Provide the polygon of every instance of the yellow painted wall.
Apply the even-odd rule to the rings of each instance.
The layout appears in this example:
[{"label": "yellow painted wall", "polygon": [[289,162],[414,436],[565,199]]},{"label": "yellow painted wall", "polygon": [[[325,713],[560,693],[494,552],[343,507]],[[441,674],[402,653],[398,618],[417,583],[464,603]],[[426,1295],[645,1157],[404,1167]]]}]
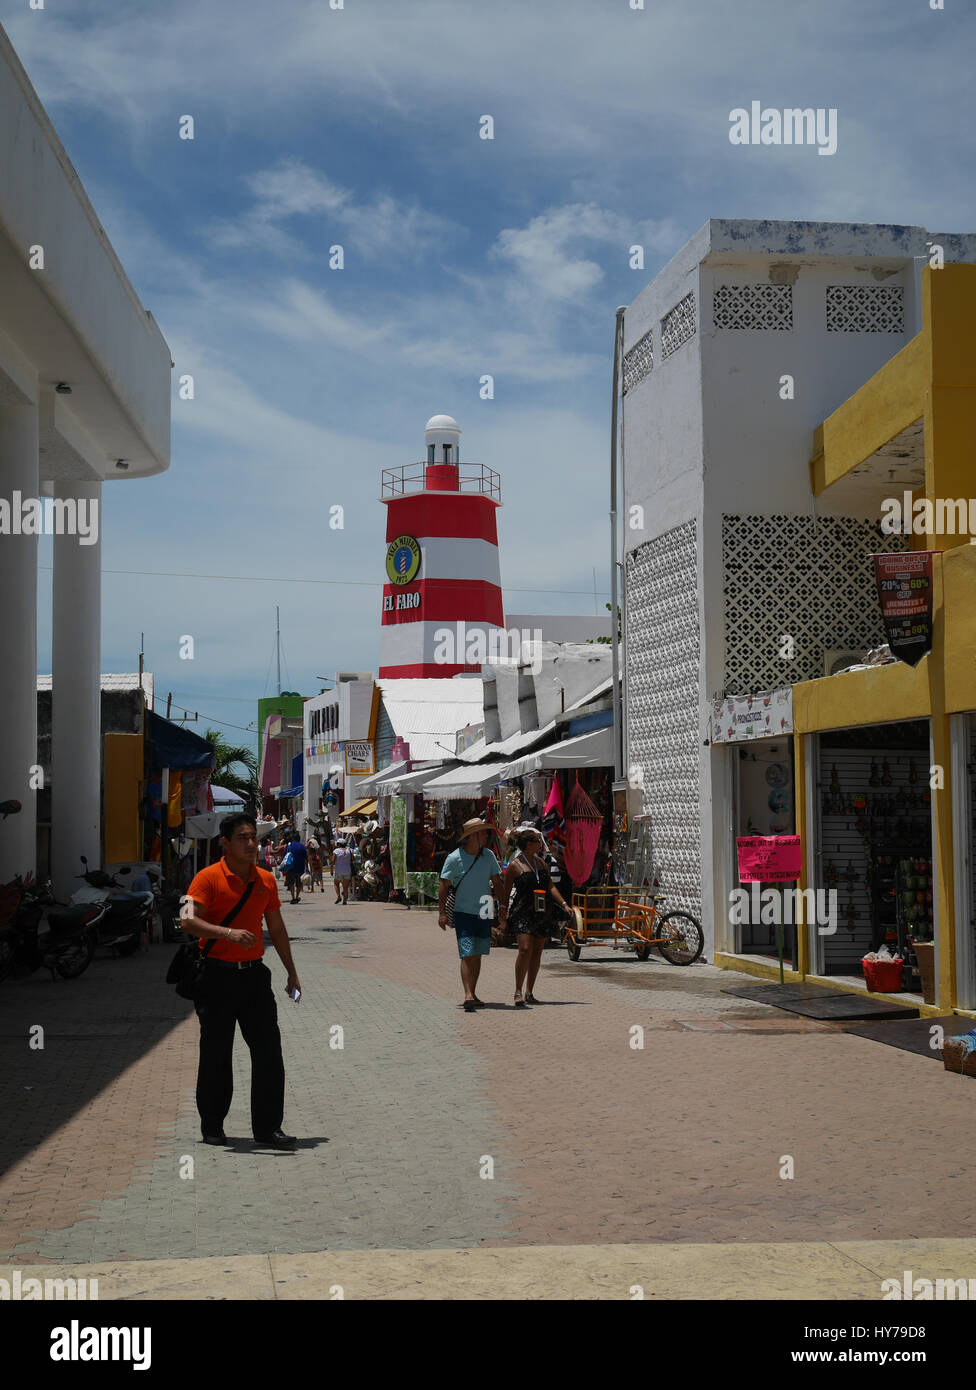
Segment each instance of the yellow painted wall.
[{"label": "yellow painted wall", "polygon": [[840,674],[828,678],[800,683],[793,688],[794,729],[799,734],[929,716],[929,695],[926,656],[914,670],[901,662],[867,670]]},{"label": "yellow painted wall", "polygon": [[144,735],[115,733],[104,735],[104,863],[117,863],[128,860],[138,861],[143,858],[140,832],[140,799],[144,760]]},{"label": "yellow painted wall", "polygon": [[948,713],[976,710],[976,546],[968,545],[954,548],[942,558],[943,590],[943,618],[945,626],[945,648],[946,654],[945,687],[946,709]]},{"label": "yellow painted wall", "polygon": [[896,435],[923,415],[928,374],[928,352],[925,334],[920,332],[862,387],[832,414],[815,434],[811,476],[813,491],[818,495],[868,458]]}]

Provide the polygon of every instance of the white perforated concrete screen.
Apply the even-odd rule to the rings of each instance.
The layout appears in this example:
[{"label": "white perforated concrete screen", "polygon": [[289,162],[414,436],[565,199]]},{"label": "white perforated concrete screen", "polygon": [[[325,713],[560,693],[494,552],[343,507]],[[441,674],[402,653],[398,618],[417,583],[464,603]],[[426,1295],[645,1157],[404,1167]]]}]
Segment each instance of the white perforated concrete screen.
[{"label": "white perforated concrete screen", "polygon": [[726,694],[748,694],[825,676],[825,652],[832,649],[865,650],[882,644],[884,635],[870,556],[877,552],[905,549],[905,537],[882,534],[878,523],[850,518],[798,516],[743,516],[726,514],[722,526]]},{"label": "white perforated concrete screen", "polygon": [[699,785],[699,633],[696,526],[692,520],[630,552],[626,565],[628,630],[626,650],[630,764],[638,768],[643,779],[643,810],[651,815],[654,856],[668,908],[684,908],[701,917],[701,867]]}]

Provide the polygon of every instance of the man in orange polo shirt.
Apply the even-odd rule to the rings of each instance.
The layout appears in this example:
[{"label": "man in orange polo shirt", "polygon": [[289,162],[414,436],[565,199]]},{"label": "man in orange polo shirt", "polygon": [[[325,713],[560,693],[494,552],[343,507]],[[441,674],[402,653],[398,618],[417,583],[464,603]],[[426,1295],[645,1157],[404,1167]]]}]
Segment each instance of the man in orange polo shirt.
[{"label": "man in orange polo shirt", "polygon": [[[203,982],[194,1006],[202,1028],[196,1096],[205,1143],[227,1144],[223,1126],[233,1094],[232,1054],[237,1023],[251,1054],[251,1118],[254,1141],[265,1148],[294,1149],[297,1139],[282,1132],[285,1077],[271,972],[263,962],[262,918],[266,921],[272,942],[287,971],[287,990],[300,990],[274,876],[257,865],[258,841],[254,819],[244,813],[225,817],[220,826],[223,859],[199,872],[190,883],[181,929],[199,937],[201,949],[208,938],[216,941],[207,954]],[[251,883],[251,893],[230,926],[222,923],[235,907]]]}]

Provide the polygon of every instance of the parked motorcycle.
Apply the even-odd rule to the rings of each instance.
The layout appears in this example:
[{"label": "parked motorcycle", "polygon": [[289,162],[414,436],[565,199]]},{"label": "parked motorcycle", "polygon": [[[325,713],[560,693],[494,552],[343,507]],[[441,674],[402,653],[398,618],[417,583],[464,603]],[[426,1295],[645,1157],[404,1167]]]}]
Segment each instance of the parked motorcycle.
[{"label": "parked motorcycle", "polygon": [[[44,890],[38,889],[29,875],[24,879],[17,877],[0,889],[0,902],[9,914],[0,929],[0,981],[8,977],[20,978],[43,966],[49,970],[53,981],[59,976],[65,979],[77,978],[88,968],[94,956],[98,927],[107,910],[104,904],[92,903],[70,907],[56,904],[48,884]],[[50,906],[59,906],[61,910],[48,912],[46,932],[41,927],[45,909]]]},{"label": "parked motorcycle", "polygon": [[[86,870],[77,877],[84,879],[87,887],[76,890],[72,897],[72,904],[104,903],[107,910],[98,923],[98,945],[111,947],[119,956],[128,956],[138,951],[142,933],[151,934],[154,899],[153,893],[127,891],[117,878],[101,869],[89,869],[86,856],[80,856]],[[118,871],[124,875],[130,872],[127,867]]]}]

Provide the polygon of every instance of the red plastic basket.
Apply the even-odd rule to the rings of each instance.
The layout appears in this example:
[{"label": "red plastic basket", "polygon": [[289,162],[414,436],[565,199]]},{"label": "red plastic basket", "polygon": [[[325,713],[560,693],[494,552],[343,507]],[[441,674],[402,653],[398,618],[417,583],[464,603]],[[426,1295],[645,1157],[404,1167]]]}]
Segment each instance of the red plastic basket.
[{"label": "red plastic basket", "polygon": [[868,991],[890,993],[901,992],[903,987],[903,963],[899,961],[873,961],[862,960],[862,967]]}]

